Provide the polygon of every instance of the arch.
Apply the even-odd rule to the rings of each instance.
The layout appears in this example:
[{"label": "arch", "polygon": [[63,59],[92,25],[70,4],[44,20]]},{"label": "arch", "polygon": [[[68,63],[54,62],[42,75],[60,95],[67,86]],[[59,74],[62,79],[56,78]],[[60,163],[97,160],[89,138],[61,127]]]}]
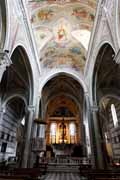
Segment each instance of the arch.
[{"label": "arch", "polygon": [[[106,44],[110,45],[114,51],[116,55],[116,50],[112,43],[112,42],[109,41],[105,38],[103,38],[99,44],[98,43],[97,47],[94,48],[94,55],[92,54],[93,52],[91,53],[88,49],[88,54],[86,64],[85,63],[84,75],[86,79],[90,77],[87,76],[90,76],[91,78],[89,84],[91,85],[92,83],[95,65],[96,63],[97,57],[102,47]],[[90,75],[91,73],[91,77]]]},{"label": "arch", "polygon": [[[20,167],[22,162],[22,155],[24,148],[24,141],[26,126],[28,124],[27,117],[26,104],[25,99],[21,96],[17,94],[15,96],[14,94],[6,98],[6,100],[3,105],[2,103],[3,113],[2,118],[4,123],[3,127],[4,131],[4,135],[5,133],[7,135],[6,144],[5,156],[6,160],[10,155],[12,156],[16,156],[18,158],[17,162],[17,166]],[[24,119],[25,120],[25,124],[22,124],[22,120]],[[11,154],[8,153],[9,149]],[[4,139],[5,140],[3,137],[2,143]],[[4,154],[1,155],[4,156]],[[12,147],[11,145],[12,142]]]},{"label": "arch", "polygon": [[[69,94],[65,93],[60,93],[62,94],[59,94],[59,96],[64,95],[69,98],[73,100],[77,105],[79,108],[80,110],[80,106],[79,101]],[[50,97],[46,105],[46,108],[50,102],[51,101],[58,96],[58,95],[52,95],[54,96]]]},{"label": "arch", "polygon": [[9,101],[14,98],[19,98],[23,100],[25,104],[26,108],[27,107],[27,103],[26,98],[23,92],[23,95],[21,92],[21,94],[18,92],[19,93],[15,92],[17,93],[12,93],[4,98],[2,104],[3,107],[5,107],[8,102]]},{"label": "arch", "polygon": [[109,98],[113,98],[117,100],[120,100],[120,96],[118,96],[114,94],[110,94],[103,96],[100,101],[104,101],[104,99]]},{"label": "arch", "polygon": [[11,55],[11,59],[13,63],[17,63],[12,59],[15,52],[17,51],[20,55],[22,57],[22,61],[24,62],[22,62],[25,67],[26,73],[27,71],[27,76],[29,84],[29,94],[30,92],[29,97],[29,104],[31,104],[33,100],[34,88],[33,73],[29,58],[29,56],[28,56],[26,48],[25,49],[24,45],[20,44],[22,45],[17,44],[12,51]]},{"label": "arch", "polygon": [[[97,54],[95,63],[94,64],[92,74],[92,80],[91,84],[92,88],[92,98],[95,103],[97,103],[96,96],[96,84],[97,82],[96,83],[97,79],[97,74],[102,62],[103,62],[103,57],[105,54],[107,48],[110,48],[112,51],[115,57],[115,52],[112,45],[110,43],[106,42],[105,44],[105,41],[103,45],[102,43],[101,46]],[[114,58],[113,56],[112,58]]]},{"label": "arch", "polygon": [[60,69],[54,70],[52,71],[47,74],[46,74],[45,78],[41,79],[41,84],[40,91],[39,91],[41,95],[41,93],[43,88],[47,83],[47,82],[53,78],[58,76],[61,75],[67,75],[65,76],[70,77],[77,81],[81,86],[83,89],[84,93],[87,93],[88,91],[87,85],[86,85],[84,81],[84,76],[83,78],[82,74],[75,73],[77,72],[75,71],[74,71],[70,69],[71,70],[64,68],[62,70]]},{"label": "arch", "polygon": [[[95,138],[96,148],[97,153],[100,153],[101,157],[97,159],[95,156],[95,160],[97,166],[97,163],[99,167],[105,166],[109,166],[110,165],[109,163],[110,159],[109,157],[107,158],[106,148],[104,142],[105,139],[103,131],[105,128],[104,124],[106,124],[106,127],[108,127],[107,120],[109,117],[109,113],[104,109],[100,103],[103,96],[110,96],[110,94],[116,94],[117,91],[120,87],[119,81],[120,67],[115,61],[115,51],[110,43],[104,43],[100,48],[97,55],[95,60],[93,64],[92,75],[91,82],[90,87],[91,85],[90,91],[91,89],[91,104],[93,111],[93,116],[92,114],[93,120],[93,122],[92,120],[95,136],[98,137],[100,134],[100,140],[97,138]],[[108,102],[107,103],[107,98],[104,103],[105,107]],[[95,118],[94,116],[95,114]],[[105,157],[106,155],[106,159]]]}]

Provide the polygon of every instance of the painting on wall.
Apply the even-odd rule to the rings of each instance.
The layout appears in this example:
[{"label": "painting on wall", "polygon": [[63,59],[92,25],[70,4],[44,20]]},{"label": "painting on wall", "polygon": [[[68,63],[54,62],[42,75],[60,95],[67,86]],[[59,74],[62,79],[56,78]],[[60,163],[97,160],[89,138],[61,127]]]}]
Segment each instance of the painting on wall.
[{"label": "painting on wall", "polygon": [[55,68],[62,67],[73,68],[75,70],[79,71],[83,71],[84,66],[85,62],[85,49],[78,43],[73,44],[69,44],[69,48],[68,45],[66,48],[62,47],[55,45],[57,46],[51,46],[55,43],[53,42],[51,42],[48,47],[43,50],[45,51],[42,51],[42,59],[41,64],[43,68]]},{"label": "painting on wall", "polygon": [[54,10],[51,8],[43,8],[41,9],[40,7],[40,9],[35,12],[37,13],[34,13],[31,17],[31,22],[34,23],[41,23],[39,24],[43,23],[46,23],[50,21],[51,21],[55,14]]},{"label": "painting on wall", "polygon": [[87,13],[86,9],[84,9],[80,7],[77,7],[73,8],[73,10],[72,15],[79,19],[82,18],[87,18],[88,13]]},{"label": "painting on wall", "polygon": [[33,3],[32,7],[33,9],[31,17],[32,24],[35,35],[35,37],[37,44],[40,57],[41,66],[43,69],[48,68],[69,67],[74,69],[78,71],[83,71],[85,63],[86,58],[85,58],[88,47],[91,31],[94,19],[96,2],[93,0],[86,0],[88,1],[80,0],[53,0],[41,0],[40,3]]},{"label": "painting on wall", "polygon": [[43,28],[38,28],[34,30],[34,34],[38,49],[39,52],[43,47],[44,49],[44,45],[45,46],[47,42],[51,40],[53,36],[53,34],[49,29],[45,28],[41,29]]},{"label": "painting on wall", "polygon": [[74,8],[73,9],[72,16],[74,16],[78,19],[80,20],[82,18],[87,20],[85,21],[94,21],[94,12],[91,12],[84,7],[76,7]]},{"label": "painting on wall", "polygon": [[63,17],[64,18],[60,18],[56,23],[53,28],[53,32],[55,37],[55,41],[58,43],[64,43],[68,42],[69,38],[70,40],[70,36],[71,28],[69,22]]},{"label": "painting on wall", "polygon": [[45,9],[41,10],[40,10],[37,15],[38,15],[39,20],[42,21],[49,21],[54,14],[54,12],[50,9],[43,10]]}]

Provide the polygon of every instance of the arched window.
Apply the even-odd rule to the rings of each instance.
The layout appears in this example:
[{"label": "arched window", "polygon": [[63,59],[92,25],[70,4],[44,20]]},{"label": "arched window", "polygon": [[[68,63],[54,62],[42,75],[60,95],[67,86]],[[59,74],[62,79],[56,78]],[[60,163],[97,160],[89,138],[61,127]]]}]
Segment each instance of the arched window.
[{"label": "arched window", "polygon": [[112,116],[114,127],[117,127],[118,125],[118,120],[116,111],[115,106],[114,104],[111,104],[111,110]]},{"label": "arched window", "polygon": [[69,125],[69,129],[70,139],[70,143],[73,143],[74,145],[75,141],[76,129],[75,123],[70,123]]},{"label": "arched window", "polygon": [[57,128],[56,123],[51,123],[50,127],[50,131],[51,141],[52,144],[56,143],[56,132]]},{"label": "arched window", "polygon": [[23,117],[22,121],[21,119],[21,123],[24,127],[25,123],[25,117]]},{"label": "arched window", "polygon": [[76,131],[75,124],[74,123],[70,123],[69,127],[69,131],[71,136],[75,136]]},{"label": "arched window", "polygon": [[56,123],[51,123],[50,132],[51,136],[55,136],[56,134]]}]

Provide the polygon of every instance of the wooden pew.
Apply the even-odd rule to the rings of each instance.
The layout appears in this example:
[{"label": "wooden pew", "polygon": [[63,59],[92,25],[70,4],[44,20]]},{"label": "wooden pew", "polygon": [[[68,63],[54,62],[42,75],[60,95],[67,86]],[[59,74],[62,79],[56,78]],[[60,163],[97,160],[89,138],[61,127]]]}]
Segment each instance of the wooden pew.
[{"label": "wooden pew", "polygon": [[11,180],[9,179],[14,180],[30,180],[30,177],[27,175],[10,175],[0,174],[0,180]]},{"label": "wooden pew", "polygon": [[8,170],[10,169],[3,171],[5,172],[0,173],[0,180],[3,179],[13,179],[20,180],[18,179],[23,180],[26,179],[24,180],[31,179],[38,179],[36,178],[43,176],[41,175],[45,174],[46,170],[45,168],[46,166],[43,168],[15,168],[12,170]]},{"label": "wooden pew", "polygon": [[116,180],[120,180],[120,170],[118,169],[110,169],[112,170],[106,169],[107,170],[103,169],[105,170],[97,169],[80,169],[80,176],[86,177],[88,180],[114,180],[112,179]]}]

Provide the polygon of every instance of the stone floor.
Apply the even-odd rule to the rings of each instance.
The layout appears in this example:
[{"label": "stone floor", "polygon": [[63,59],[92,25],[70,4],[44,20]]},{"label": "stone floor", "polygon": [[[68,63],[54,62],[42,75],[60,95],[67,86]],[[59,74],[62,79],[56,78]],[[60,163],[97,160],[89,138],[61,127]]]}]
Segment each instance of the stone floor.
[{"label": "stone floor", "polygon": [[44,180],[85,180],[85,178],[80,178],[80,175],[76,173],[61,173],[58,172],[54,173],[47,173],[44,178]]}]

